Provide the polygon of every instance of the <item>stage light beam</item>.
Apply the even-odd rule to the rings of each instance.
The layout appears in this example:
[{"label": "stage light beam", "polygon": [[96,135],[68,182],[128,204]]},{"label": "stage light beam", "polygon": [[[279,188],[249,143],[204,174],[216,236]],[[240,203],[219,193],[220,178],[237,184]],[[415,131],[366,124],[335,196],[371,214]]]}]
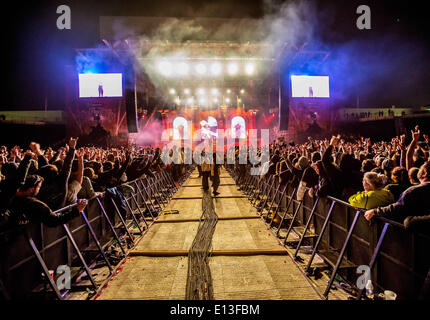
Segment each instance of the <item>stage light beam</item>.
[{"label": "stage light beam", "polygon": [[166,76],[170,76],[172,73],[172,66],[170,62],[166,61],[160,61],[157,66],[158,70],[162,75]]},{"label": "stage light beam", "polygon": [[251,75],[254,74],[255,69],[255,65],[253,63],[249,63],[245,65],[245,72],[247,75]]},{"label": "stage light beam", "polygon": [[201,63],[200,63],[196,65],[195,69],[197,73],[197,74],[202,75],[206,74],[207,68],[205,64]]},{"label": "stage light beam", "polygon": [[228,71],[229,75],[236,75],[238,71],[238,67],[237,63],[230,63],[228,66]]},{"label": "stage light beam", "polygon": [[220,75],[222,71],[222,67],[220,63],[212,63],[210,69],[211,74],[216,76]]},{"label": "stage light beam", "polygon": [[189,71],[189,66],[188,64],[184,62],[180,62],[177,66],[177,72],[179,75],[184,76],[188,75]]}]

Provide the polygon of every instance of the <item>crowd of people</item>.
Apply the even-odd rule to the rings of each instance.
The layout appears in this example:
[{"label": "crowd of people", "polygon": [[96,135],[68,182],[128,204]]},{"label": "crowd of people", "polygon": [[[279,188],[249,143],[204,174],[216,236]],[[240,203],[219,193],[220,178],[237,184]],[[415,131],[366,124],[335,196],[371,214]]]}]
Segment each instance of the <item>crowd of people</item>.
[{"label": "crowd of people", "polygon": [[[153,176],[153,172],[162,170],[165,166],[161,160],[159,148],[122,148],[78,147],[78,138],[71,138],[65,146],[55,150],[49,147],[43,148],[36,142],[31,142],[27,148],[23,149],[18,146],[9,149],[3,145],[0,150],[0,165],[1,169],[0,182],[0,222],[2,229],[8,228],[14,225],[20,225],[35,222],[42,222],[50,226],[59,225],[78,215],[87,205],[88,200],[96,196],[102,196],[105,190],[144,176]],[[55,211],[71,204],[76,204],[72,209],[61,213]]]},{"label": "crowd of people", "polygon": [[[388,141],[371,142],[370,138],[333,136],[330,140],[315,140],[310,137],[305,143],[298,144],[279,141],[269,146],[270,162],[265,164],[268,168],[261,178],[274,175],[281,189],[287,182],[295,189],[299,201],[307,191],[311,197],[323,197],[330,196],[349,202],[352,206],[367,210],[364,217],[369,220],[376,216],[383,216],[404,222],[406,228],[426,225],[430,220],[429,203],[430,179],[429,152],[430,148],[429,135],[422,134],[418,126],[411,133],[410,142],[405,134]],[[174,180],[178,180],[183,169],[179,160],[166,165],[159,148],[122,148],[78,147],[78,138],[70,138],[69,143],[55,151],[49,147],[42,149],[39,143],[31,142],[26,150],[16,146],[10,149],[2,146],[0,150],[0,209],[2,225],[41,222],[51,225],[63,223],[84,209],[88,200],[111,188],[146,175],[153,176],[153,172],[169,166]],[[203,189],[208,190],[208,177],[213,178],[213,194],[217,195],[219,165],[203,165],[197,167],[203,179]],[[59,214],[54,211],[77,202],[73,210]],[[170,150],[170,156],[184,158],[184,151],[182,147],[180,151]],[[243,171],[247,166],[239,163],[240,152],[236,147],[235,162]],[[227,151],[225,162],[229,155]]]},{"label": "crowd of people", "polygon": [[270,145],[270,158],[269,169],[261,178],[274,175],[281,188],[288,182],[292,187],[297,189],[296,196],[300,201],[307,191],[311,197],[317,196],[322,197],[331,196],[348,202],[354,207],[367,210],[364,215],[368,221],[375,216],[381,216],[402,222],[406,228],[417,228],[427,231],[430,224],[430,164],[429,159],[430,142],[428,134],[422,134],[420,129],[417,125],[412,131],[409,144],[407,135],[398,136],[389,141],[372,142],[369,138],[344,137],[340,135],[334,136],[329,140],[315,140],[310,137],[305,143],[300,144],[281,142],[277,142]]}]

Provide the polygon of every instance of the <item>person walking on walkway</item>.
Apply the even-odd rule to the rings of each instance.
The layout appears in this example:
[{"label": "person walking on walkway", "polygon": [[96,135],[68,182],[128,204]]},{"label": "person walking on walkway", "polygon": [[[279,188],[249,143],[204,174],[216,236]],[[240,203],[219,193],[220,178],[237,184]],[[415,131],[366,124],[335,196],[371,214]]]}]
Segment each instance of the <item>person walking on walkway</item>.
[{"label": "person walking on walkway", "polygon": [[213,158],[213,163],[211,166],[212,185],[213,191],[213,195],[215,196],[219,194],[219,192],[217,192],[217,190],[220,184],[220,171],[221,165],[216,163],[217,161],[217,157],[216,153],[214,153]]},{"label": "person walking on walkway", "polygon": [[209,178],[211,174],[211,163],[210,158],[209,158],[205,156],[205,151],[204,153],[203,151],[202,156],[203,161],[201,165],[202,175],[202,186],[204,191],[208,191],[209,189]]}]

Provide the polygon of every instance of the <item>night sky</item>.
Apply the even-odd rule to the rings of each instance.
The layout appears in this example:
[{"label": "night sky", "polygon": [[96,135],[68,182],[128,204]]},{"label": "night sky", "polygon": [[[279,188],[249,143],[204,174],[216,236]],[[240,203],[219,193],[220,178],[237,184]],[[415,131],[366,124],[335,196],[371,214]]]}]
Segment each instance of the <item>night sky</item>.
[{"label": "night sky", "polygon": [[[190,17],[247,18],[261,18],[265,11],[265,1],[228,1],[224,0],[208,1],[176,1],[168,0],[146,1],[51,1],[28,2],[15,1],[3,9],[2,32],[1,38],[3,43],[5,74],[3,78],[3,97],[0,107],[3,110],[43,109],[45,99],[47,95],[49,109],[64,109],[64,65],[74,63],[75,48],[87,48],[100,45],[98,17],[102,15]],[[426,19],[427,7],[423,1],[342,1],[327,0],[315,1],[317,10],[318,42],[322,42],[346,61],[344,56],[352,53],[365,64],[374,49],[382,42],[380,49],[370,65],[352,69],[351,74],[344,74],[353,83],[357,74],[361,74],[359,79],[364,93],[359,97],[366,106],[396,105],[401,106],[417,106],[430,104],[430,63],[429,28]],[[56,7],[62,4],[70,5],[72,13],[72,30],[56,30]],[[372,29],[361,31],[356,28],[356,7],[362,4],[368,5],[372,11]],[[389,63],[394,65],[381,68],[377,66]],[[353,104],[352,94],[347,102]],[[336,68],[336,59],[330,67]],[[376,76],[370,76],[374,68]]]}]

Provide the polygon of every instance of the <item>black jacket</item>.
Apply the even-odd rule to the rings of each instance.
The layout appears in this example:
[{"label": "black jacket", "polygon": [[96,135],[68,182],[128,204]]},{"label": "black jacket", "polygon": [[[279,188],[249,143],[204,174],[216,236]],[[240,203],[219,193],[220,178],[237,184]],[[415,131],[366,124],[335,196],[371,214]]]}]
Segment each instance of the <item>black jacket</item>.
[{"label": "black jacket", "polygon": [[17,225],[17,224],[28,223],[43,223],[50,227],[54,227],[65,223],[74,217],[79,215],[78,209],[74,208],[68,211],[60,213],[56,213],[51,210],[47,204],[33,197],[23,197],[17,196],[14,197],[10,206],[10,223]]},{"label": "black jacket", "polygon": [[403,221],[406,228],[416,229],[416,228],[429,230],[430,222],[430,182],[426,182],[415,186],[413,186],[404,191],[397,202],[384,207],[375,209],[375,216],[380,216],[399,221]]}]

